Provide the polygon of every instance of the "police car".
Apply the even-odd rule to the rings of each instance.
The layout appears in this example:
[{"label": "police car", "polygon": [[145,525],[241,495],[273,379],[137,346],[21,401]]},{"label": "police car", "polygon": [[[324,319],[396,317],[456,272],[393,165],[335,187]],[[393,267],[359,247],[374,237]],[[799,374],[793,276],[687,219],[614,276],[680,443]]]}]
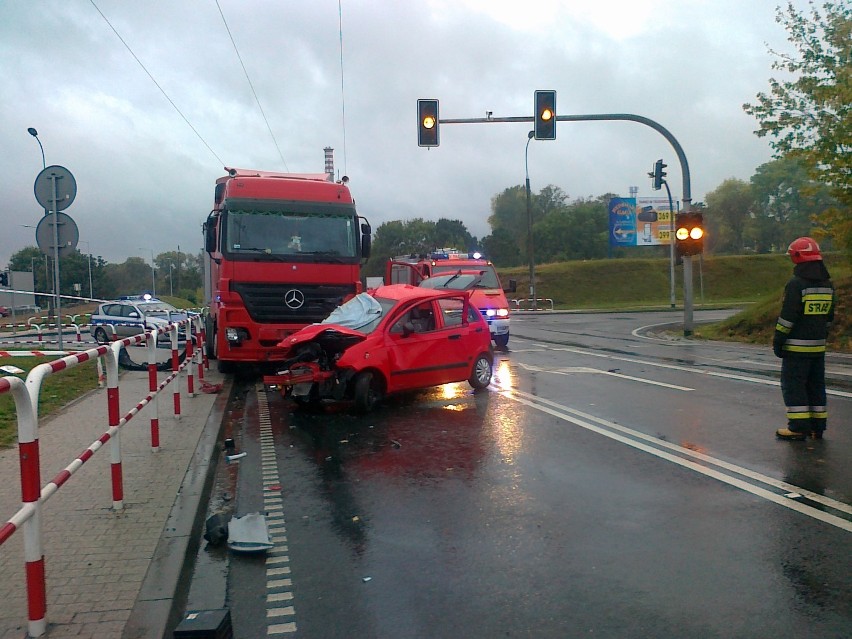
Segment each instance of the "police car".
[{"label": "police car", "polygon": [[[149,295],[135,297],[124,297],[115,301],[105,302],[99,305],[96,313],[92,315],[89,328],[91,334],[98,343],[105,344],[112,340],[137,335],[151,329],[158,329],[188,318],[188,313]],[[185,329],[181,328],[179,332],[179,339],[185,339]],[[162,341],[168,341],[168,335],[161,335],[158,339]]]}]

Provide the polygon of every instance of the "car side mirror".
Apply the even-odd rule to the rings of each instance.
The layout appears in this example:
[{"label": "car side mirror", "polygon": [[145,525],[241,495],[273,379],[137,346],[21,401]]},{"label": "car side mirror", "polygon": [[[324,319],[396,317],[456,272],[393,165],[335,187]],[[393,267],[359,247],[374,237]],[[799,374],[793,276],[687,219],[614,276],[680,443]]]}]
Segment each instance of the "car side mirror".
[{"label": "car side mirror", "polygon": [[129,315],[130,318],[139,318],[139,314],[136,312],[130,312]]},{"label": "car side mirror", "polygon": [[408,337],[415,333],[415,328],[412,322],[409,321],[404,323],[402,327],[403,331],[402,333],[403,337]]}]

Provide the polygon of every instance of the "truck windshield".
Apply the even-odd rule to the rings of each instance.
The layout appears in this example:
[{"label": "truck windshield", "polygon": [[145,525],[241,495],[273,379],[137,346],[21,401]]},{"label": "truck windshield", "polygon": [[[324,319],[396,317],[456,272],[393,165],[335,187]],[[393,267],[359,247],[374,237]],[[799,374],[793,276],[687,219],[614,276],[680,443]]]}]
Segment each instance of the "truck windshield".
[{"label": "truck windshield", "polygon": [[357,232],[356,221],[353,217],[338,215],[310,215],[270,210],[232,210],[227,212],[227,221],[223,245],[229,253],[238,253],[283,256],[323,256],[353,258],[357,256]]},{"label": "truck windshield", "polygon": [[433,277],[438,274],[444,274],[457,273],[462,268],[465,270],[477,270],[481,275],[481,279],[476,285],[477,288],[482,288],[497,289],[501,288],[500,282],[494,267],[490,265],[460,267],[459,265],[435,265],[433,268]]}]

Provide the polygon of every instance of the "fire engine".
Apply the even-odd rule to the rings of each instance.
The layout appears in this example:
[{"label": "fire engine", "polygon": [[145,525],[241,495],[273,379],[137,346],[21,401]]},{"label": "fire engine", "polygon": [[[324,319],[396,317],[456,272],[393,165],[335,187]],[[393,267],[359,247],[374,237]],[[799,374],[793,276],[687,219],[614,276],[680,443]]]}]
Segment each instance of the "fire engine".
[{"label": "fire engine", "polygon": [[[477,252],[464,253],[454,249],[446,248],[434,251],[430,254],[399,256],[388,260],[386,265],[385,284],[404,284],[419,285],[426,280],[435,276],[456,274],[463,275],[476,274],[477,278],[472,282],[471,300],[485,318],[489,326],[492,339],[498,347],[506,347],[509,341],[510,331],[510,317],[509,304],[505,292],[516,292],[516,280],[509,280],[509,286],[504,289],[493,264]],[[452,288],[451,280],[446,286]]]},{"label": "fire engine", "polygon": [[321,321],[338,306],[361,291],[360,266],[369,255],[371,246],[371,229],[366,219],[358,215],[345,177],[334,182],[333,173],[311,174],[278,173],[226,167],[227,175],[216,180],[214,206],[204,225],[205,245],[205,294],[209,312],[205,321],[207,354],[218,360],[219,371],[230,372],[237,363],[263,363],[279,360],[281,351],[276,348],[283,338],[309,324]]}]

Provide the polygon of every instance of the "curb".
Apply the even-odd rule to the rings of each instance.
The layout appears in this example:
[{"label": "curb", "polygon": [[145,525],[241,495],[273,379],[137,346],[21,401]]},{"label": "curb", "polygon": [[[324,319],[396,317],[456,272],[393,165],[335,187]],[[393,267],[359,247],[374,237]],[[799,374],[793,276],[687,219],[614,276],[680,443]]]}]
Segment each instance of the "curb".
[{"label": "curb", "polygon": [[176,626],[183,614],[186,585],[190,581],[195,555],[197,551],[207,503],[212,487],[220,451],[217,445],[222,430],[224,411],[232,391],[232,379],[226,378],[221,392],[214,402],[185,475],[170,512],[134,605],[122,635],[122,639],[162,639]]}]

